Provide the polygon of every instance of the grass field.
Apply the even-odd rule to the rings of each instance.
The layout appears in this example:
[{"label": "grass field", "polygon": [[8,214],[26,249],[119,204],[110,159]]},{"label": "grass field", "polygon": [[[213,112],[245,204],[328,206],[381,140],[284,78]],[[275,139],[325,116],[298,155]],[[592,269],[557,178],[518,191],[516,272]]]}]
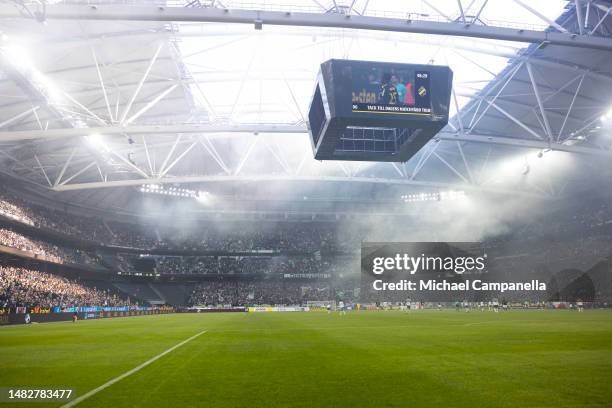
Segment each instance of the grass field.
[{"label": "grass field", "polygon": [[[430,407],[612,407],[612,312],[592,311],[581,313],[566,311],[513,311],[497,314],[490,312],[414,311],[410,313],[396,312],[357,312],[344,315],[321,313],[269,313],[185,314],[150,316],[6,327],[0,328],[0,386],[25,388],[72,387],[79,396],[128,371],[186,339],[202,331],[206,332],[172,351],[140,370],[79,403],[78,407]],[[57,403],[13,404],[18,407],[62,406]]]}]

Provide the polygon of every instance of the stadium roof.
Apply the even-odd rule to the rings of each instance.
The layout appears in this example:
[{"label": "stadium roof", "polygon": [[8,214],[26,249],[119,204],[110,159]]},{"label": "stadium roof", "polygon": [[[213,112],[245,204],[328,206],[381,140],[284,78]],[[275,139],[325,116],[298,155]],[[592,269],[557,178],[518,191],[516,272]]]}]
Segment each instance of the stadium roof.
[{"label": "stadium roof", "polygon": [[[0,4],[1,47],[0,171],[12,179],[28,181],[27,187],[58,201],[117,211],[137,212],[141,185],[169,183],[212,192],[228,201],[258,200],[256,211],[279,207],[270,202],[315,200],[331,203],[329,209],[341,211],[354,199],[390,200],[406,193],[435,189],[462,190],[558,197],[610,172],[612,138],[606,114],[612,107],[612,2],[600,0],[544,1],[532,4],[522,0],[421,1],[359,0],[342,1],[294,0],[277,5],[268,2],[196,1],[186,2],[167,1],[19,2]],[[313,158],[304,120],[319,63],[331,58],[342,58],[449,65],[455,74],[451,113],[454,117],[441,134],[406,164],[341,162],[317,162]]]}]

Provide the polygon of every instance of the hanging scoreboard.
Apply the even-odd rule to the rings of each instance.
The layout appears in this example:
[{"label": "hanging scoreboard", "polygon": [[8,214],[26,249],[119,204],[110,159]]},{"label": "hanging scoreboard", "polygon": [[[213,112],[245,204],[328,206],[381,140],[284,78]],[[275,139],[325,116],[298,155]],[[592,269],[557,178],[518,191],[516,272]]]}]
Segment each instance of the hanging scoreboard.
[{"label": "hanging scoreboard", "polygon": [[404,64],[346,60],[330,60],[322,64],[309,110],[309,131],[316,160],[348,160],[405,162],[447,124],[453,71],[443,66]]}]

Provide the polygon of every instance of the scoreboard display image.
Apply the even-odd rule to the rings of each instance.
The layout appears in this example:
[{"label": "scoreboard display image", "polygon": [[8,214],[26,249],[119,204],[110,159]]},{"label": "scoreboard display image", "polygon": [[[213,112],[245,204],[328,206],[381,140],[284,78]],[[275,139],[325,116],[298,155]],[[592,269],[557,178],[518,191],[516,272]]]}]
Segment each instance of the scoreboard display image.
[{"label": "scoreboard display image", "polygon": [[378,66],[368,67],[363,66],[352,70],[352,111],[357,112],[387,114],[400,114],[422,116],[430,116],[432,112],[430,94],[430,71],[417,71],[409,69],[399,69],[391,67],[382,67]]},{"label": "scoreboard display image", "polygon": [[452,71],[446,66],[422,65],[343,60],[330,60],[322,63],[309,112],[309,130],[315,158],[321,160],[349,160],[405,162],[447,124],[452,80]]}]

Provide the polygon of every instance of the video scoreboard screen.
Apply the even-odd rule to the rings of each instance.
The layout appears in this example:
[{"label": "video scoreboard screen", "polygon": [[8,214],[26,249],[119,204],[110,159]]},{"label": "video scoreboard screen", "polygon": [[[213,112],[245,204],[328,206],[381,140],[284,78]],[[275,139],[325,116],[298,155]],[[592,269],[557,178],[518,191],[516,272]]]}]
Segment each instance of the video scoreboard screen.
[{"label": "video scoreboard screen", "polygon": [[406,64],[345,60],[330,60],[322,63],[309,112],[309,130],[316,160],[349,160],[405,162],[447,124],[453,71],[443,66]]},{"label": "video scoreboard screen", "polygon": [[361,66],[352,70],[352,112],[369,112],[381,114],[426,116],[430,116],[432,112],[430,93],[430,75],[429,71],[380,66]]}]

